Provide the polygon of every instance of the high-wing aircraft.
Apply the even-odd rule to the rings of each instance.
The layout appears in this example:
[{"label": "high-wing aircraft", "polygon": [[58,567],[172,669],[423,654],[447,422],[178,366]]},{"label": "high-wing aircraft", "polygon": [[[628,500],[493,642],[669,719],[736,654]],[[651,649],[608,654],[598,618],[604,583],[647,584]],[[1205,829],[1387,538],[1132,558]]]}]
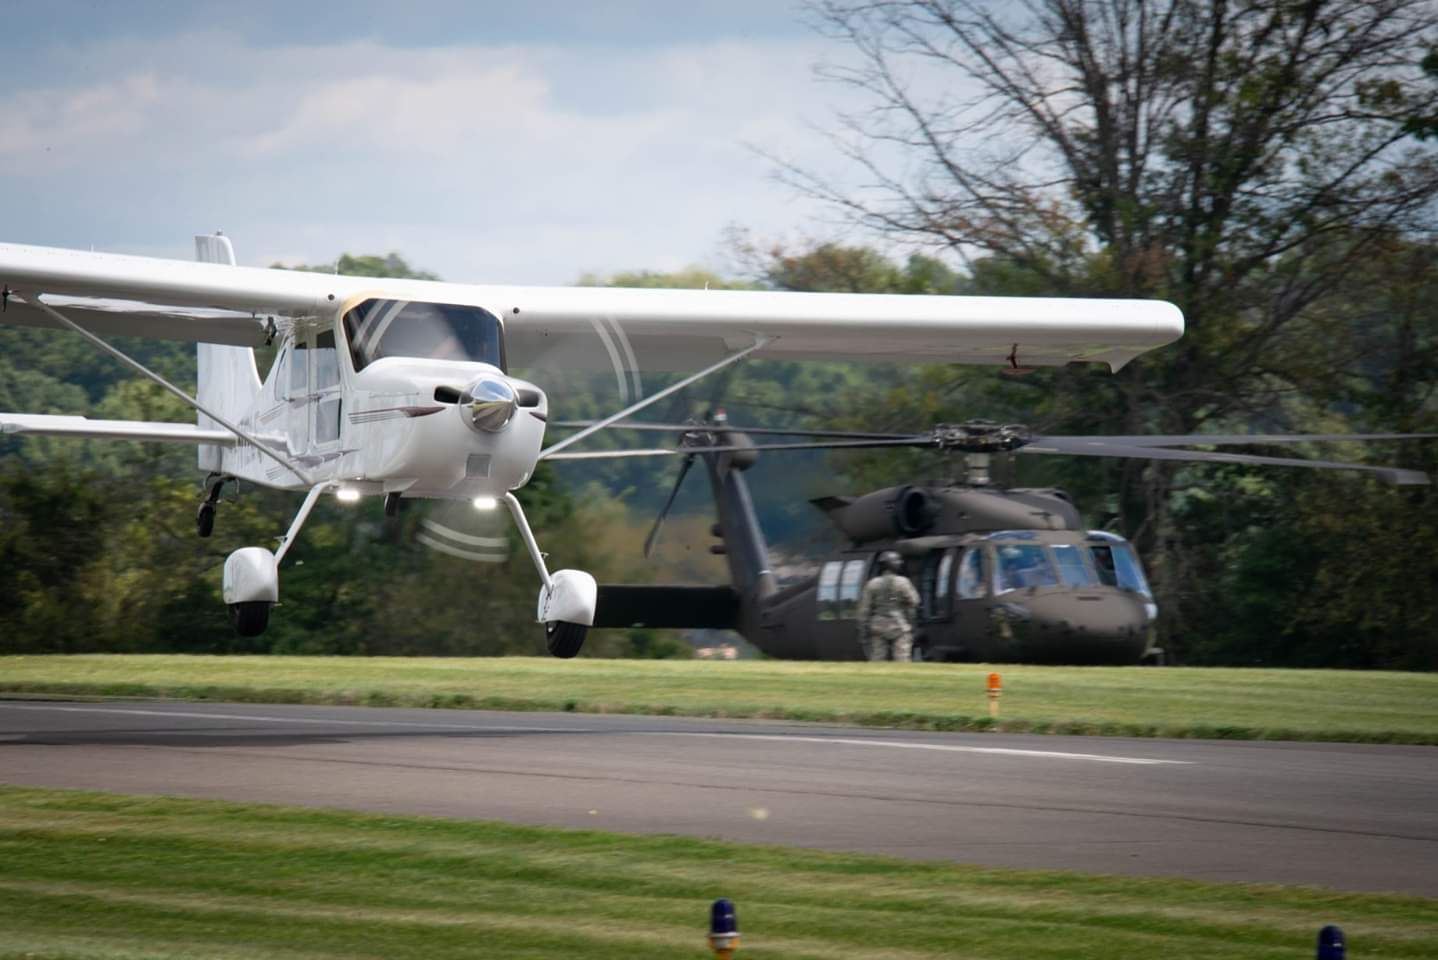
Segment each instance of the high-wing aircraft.
[{"label": "high-wing aircraft", "polygon": [[[572,445],[747,357],[995,364],[1016,368],[1096,361],[1116,370],[1136,356],[1180,337],[1184,321],[1178,308],[1161,301],[1037,298],[995,298],[479,285],[350,277],[236,266],[231,241],[219,234],[197,236],[197,263],[0,243],[0,323],[66,328],[183,399],[197,411],[196,424],[95,420],[82,417],[0,412],[0,432],[193,443],[207,481],[197,520],[200,536],[210,535],[223,485],[237,479],[306,494],[276,549],[254,546],[234,550],[223,567],[223,599],[240,634],[262,633],[279,598],[279,566],[320,496],[380,497],[393,514],[403,497],[474,501],[477,507],[506,506],[542,581],[536,610],[552,655],[574,657],[594,620],[597,590],[593,576],[578,570],[549,570],[513,491],[525,486],[539,461],[625,455],[625,451],[571,451]],[[606,370],[629,372],[638,394],[638,369],[695,371],[556,442],[544,444],[550,404],[542,385],[519,379],[510,370]],[[198,388],[194,398],[101,339],[103,334],[148,336],[197,342]],[[264,379],[258,371],[254,347],[277,343],[277,357]]]}]

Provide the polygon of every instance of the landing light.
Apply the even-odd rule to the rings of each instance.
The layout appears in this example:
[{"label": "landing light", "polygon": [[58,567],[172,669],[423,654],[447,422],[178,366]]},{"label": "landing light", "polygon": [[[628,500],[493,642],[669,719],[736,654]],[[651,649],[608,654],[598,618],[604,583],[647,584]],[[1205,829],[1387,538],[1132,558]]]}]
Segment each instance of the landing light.
[{"label": "landing light", "polygon": [[350,487],[341,487],[336,492],[335,497],[342,502],[349,503],[358,502],[361,498],[361,494],[358,489]]},{"label": "landing light", "polygon": [[478,510],[483,511],[489,511],[495,509],[498,505],[498,500],[493,497],[484,496],[474,497],[472,502],[474,507]]}]

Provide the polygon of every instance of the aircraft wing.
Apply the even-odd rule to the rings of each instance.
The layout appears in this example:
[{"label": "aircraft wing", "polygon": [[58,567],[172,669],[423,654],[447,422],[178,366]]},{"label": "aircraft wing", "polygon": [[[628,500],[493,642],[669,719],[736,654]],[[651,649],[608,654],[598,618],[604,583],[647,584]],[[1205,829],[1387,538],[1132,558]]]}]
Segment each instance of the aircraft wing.
[{"label": "aircraft wing", "polygon": [[82,416],[0,413],[0,434],[21,434],[63,436],[86,438],[178,442],[235,446],[239,439],[227,430],[199,428],[195,425],[182,423],[109,420],[93,420]]},{"label": "aircraft wing", "polygon": [[7,244],[0,244],[0,283],[10,292],[0,322],[52,326],[54,321],[27,302],[36,296],[97,332],[246,345],[261,343],[270,319],[321,315],[370,296],[482,306],[504,319],[510,367],[519,369],[674,370],[711,362],[766,337],[770,341],[754,356],[787,359],[845,359],[996,364],[1023,367],[1083,361],[1107,363],[1114,371],[1139,354],[1172,341],[1183,333],[1183,317],[1174,305],[1160,301],[1044,298],[972,297],[479,285],[351,277]]}]

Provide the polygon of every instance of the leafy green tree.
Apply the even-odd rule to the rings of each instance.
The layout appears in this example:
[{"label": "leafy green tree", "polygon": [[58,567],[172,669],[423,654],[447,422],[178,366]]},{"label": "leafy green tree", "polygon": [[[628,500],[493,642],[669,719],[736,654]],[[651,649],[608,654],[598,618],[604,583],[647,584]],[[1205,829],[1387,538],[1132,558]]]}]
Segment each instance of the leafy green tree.
[{"label": "leafy green tree", "polygon": [[[1430,229],[1438,187],[1438,158],[1415,138],[1438,85],[1432,66],[1438,9],[1420,0],[1259,0],[1246,4],[1110,0],[1037,0],[1018,9],[974,0],[827,0],[813,5],[819,23],[859,59],[828,74],[872,94],[874,109],[845,119],[836,144],[863,172],[865,188],[856,192],[807,170],[785,167],[788,180],[891,241],[942,245],[976,266],[970,277],[981,284],[998,280],[1007,292],[1167,298],[1185,310],[1188,331],[1180,342],[1128,365],[1117,377],[1070,370],[1036,375],[1056,396],[1036,418],[1078,433],[1189,433],[1204,427],[1297,426],[1316,406],[1289,404],[1295,393],[1317,396],[1352,358],[1347,343],[1332,336],[1332,314],[1386,243]],[[1155,569],[1166,633],[1176,638],[1191,635],[1179,604],[1184,531],[1173,514],[1179,470],[1169,465],[1129,463],[1074,469],[1112,477],[1121,527],[1139,540]]]},{"label": "leafy green tree", "polygon": [[411,279],[436,281],[441,278],[434,273],[412,267],[400,254],[393,252],[385,255],[358,255],[343,253],[332,264],[287,266],[279,263],[272,264],[272,268],[365,277]]}]

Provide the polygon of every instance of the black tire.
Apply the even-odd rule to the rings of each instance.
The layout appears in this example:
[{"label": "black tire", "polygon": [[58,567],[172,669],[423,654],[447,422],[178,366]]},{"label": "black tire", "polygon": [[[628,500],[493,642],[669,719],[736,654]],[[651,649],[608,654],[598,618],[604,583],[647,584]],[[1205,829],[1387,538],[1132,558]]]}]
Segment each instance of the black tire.
[{"label": "black tire", "polygon": [[567,659],[572,658],[579,653],[587,634],[588,626],[564,621],[545,623],[546,635],[546,646],[549,653],[555,657]]},{"label": "black tire", "polygon": [[255,637],[264,633],[267,627],[272,603],[260,601],[230,604],[229,609],[232,622],[238,634],[244,637]]},{"label": "black tire", "polygon": [[216,510],[215,505],[210,502],[204,502],[199,507],[196,518],[198,536],[202,538],[209,538],[213,532]]},{"label": "black tire", "polygon": [[912,644],[910,654],[910,660],[913,662],[932,662],[937,659],[933,654],[926,642],[922,641],[917,641]]}]

